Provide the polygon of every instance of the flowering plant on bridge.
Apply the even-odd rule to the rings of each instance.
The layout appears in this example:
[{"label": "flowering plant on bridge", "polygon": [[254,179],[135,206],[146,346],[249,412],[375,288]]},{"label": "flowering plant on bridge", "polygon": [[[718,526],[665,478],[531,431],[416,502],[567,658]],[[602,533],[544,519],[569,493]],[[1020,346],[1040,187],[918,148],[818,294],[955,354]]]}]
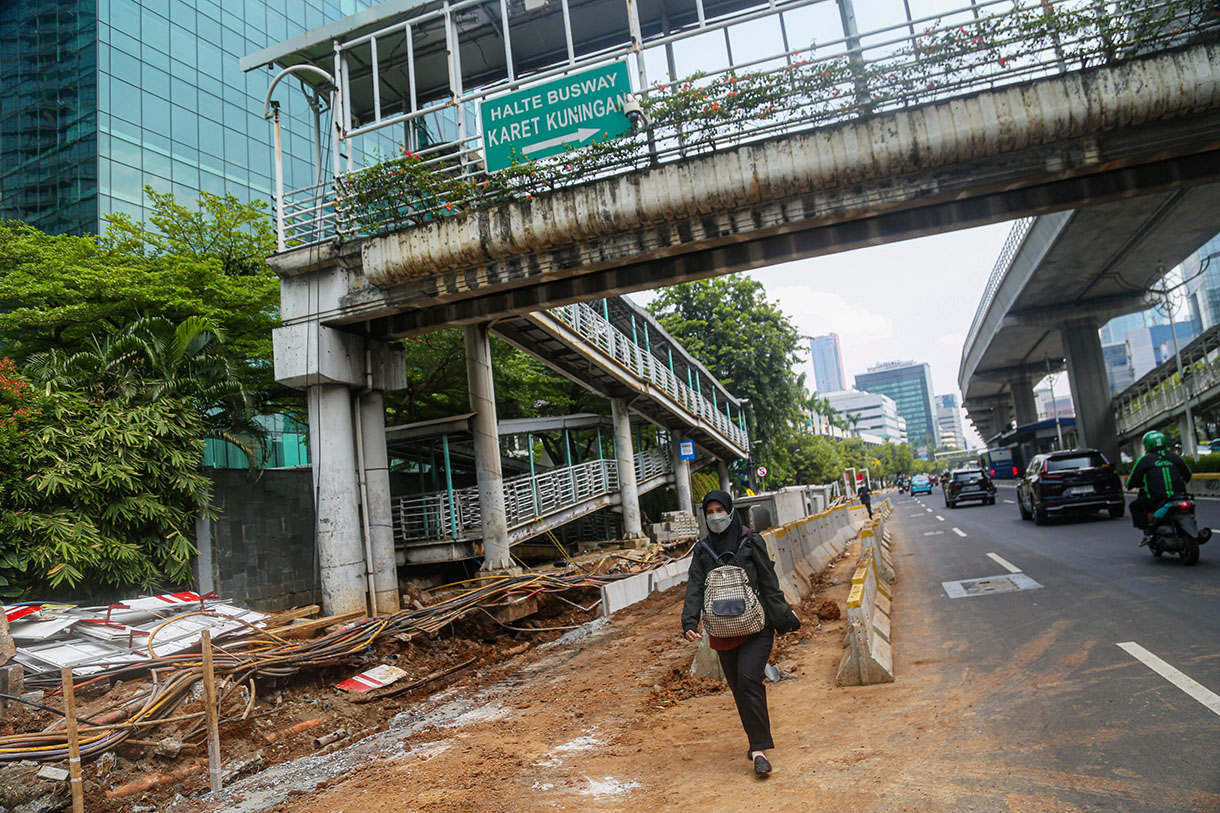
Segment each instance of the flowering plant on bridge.
[{"label": "flowering plant on bridge", "polygon": [[996,14],[929,26],[899,46],[835,45],[836,52],[819,54],[818,45],[791,54],[781,66],[766,70],[692,75],[682,80],[656,83],[638,96],[650,126],[619,138],[597,141],[549,159],[521,162],[500,172],[482,173],[477,164],[433,154],[427,160],[404,149],[403,154],[341,178],[336,191],[339,209],[351,232],[384,233],[448,215],[530,199],[550,191],[671,160],[687,158],[750,140],[805,130],[885,110],[907,107],[995,86],[1137,56],[1175,44],[1217,25],[1216,11],[1195,0],[1169,0],[1112,14],[1108,5],[1085,0],[1079,2],[1035,0]]}]

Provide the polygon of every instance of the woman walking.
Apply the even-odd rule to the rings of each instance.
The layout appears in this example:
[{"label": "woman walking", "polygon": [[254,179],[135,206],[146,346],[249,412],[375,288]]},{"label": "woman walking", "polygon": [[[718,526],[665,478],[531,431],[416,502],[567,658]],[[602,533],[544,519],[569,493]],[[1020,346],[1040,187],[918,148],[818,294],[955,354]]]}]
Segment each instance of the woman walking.
[{"label": "woman walking", "polygon": [[801,625],[799,620],[784,598],[763,538],[745,526],[733,508],[732,498],[726,491],[712,490],[703,498],[702,507],[708,529],[708,536],[696,544],[692,554],[682,618],[684,634],[689,641],[700,641],[699,623],[704,607],[709,572],[727,565],[739,567],[745,572],[750,587],[761,603],[764,616],[761,629],[746,635],[716,636],[709,633],[709,646],[717,652],[749,743],[747,754],[752,761],[756,775],[767,776],[772,768],[764,752],[774,748],[763,681],[775,634],[795,631]]}]

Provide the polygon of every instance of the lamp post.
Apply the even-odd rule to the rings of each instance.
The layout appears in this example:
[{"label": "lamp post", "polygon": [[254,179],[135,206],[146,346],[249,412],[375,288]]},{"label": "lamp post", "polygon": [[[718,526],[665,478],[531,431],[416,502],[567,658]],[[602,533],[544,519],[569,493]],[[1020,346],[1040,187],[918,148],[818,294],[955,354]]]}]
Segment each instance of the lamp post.
[{"label": "lamp post", "polygon": [[1050,390],[1051,411],[1053,412],[1057,436],[1058,450],[1063,450],[1063,439],[1059,412],[1054,392],[1054,384],[1055,376],[1051,374],[1051,368],[1048,356],[1046,362],[1048,383]]},{"label": "lamp post", "polygon": [[[1171,294],[1184,284],[1184,282],[1170,288],[1167,284],[1161,289],[1152,291],[1162,296],[1162,304],[1169,320],[1175,355],[1175,362],[1183,390],[1186,424],[1186,429],[1189,436],[1189,444],[1186,436],[1181,437],[1183,453],[1193,457],[1196,453],[1195,427],[1191,402],[1192,397],[1189,372],[1183,368],[1176,328],[1174,314],[1175,309]],[[1163,280],[1164,274],[1163,265],[1158,264],[1158,273]]]}]

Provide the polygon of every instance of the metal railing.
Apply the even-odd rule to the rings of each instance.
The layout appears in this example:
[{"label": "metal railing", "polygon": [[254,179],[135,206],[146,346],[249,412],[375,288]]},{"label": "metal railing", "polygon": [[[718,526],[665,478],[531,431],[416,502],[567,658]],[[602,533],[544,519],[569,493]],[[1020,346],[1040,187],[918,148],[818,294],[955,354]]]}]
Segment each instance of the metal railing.
[{"label": "metal railing", "polygon": [[749,450],[748,434],[695,388],[680,380],[667,363],[634,342],[625,334],[609,322],[588,303],[577,303],[549,309],[550,314],[562,321],[593,346],[638,377],[649,381],[669,394],[692,418],[703,421],[711,426],[737,449]]},{"label": "metal railing", "polygon": [[963,363],[968,352],[972,348],[993,301],[1018,252],[1036,219],[1035,217],[1025,217],[1015,222],[1006,239],[987,282],[963,346]]},{"label": "metal railing", "polygon": [[[1115,8],[1088,0],[985,0],[862,32],[845,23],[844,36],[792,48],[784,18],[825,0],[792,0],[709,19],[700,11],[697,24],[643,37],[635,1],[624,0],[631,41],[576,58],[570,28],[565,36],[568,56],[523,77],[514,72],[511,47],[505,37],[506,79],[476,88],[463,88],[459,45],[464,35],[454,20],[473,0],[463,0],[346,42],[336,42],[333,68],[339,96],[332,128],[336,182],[326,206],[294,206],[300,191],[289,193],[276,213],[284,236],[279,249],[340,236],[385,233],[454,214],[671,161],[851,119],[1112,62],[1182,43],[1190,36],[1218,25],[1193,0],[1168,0]],[[466,130],[479,102],[540,81],[629,58],[634,59],[634,93],[659,118],[648,129],[617,139],[599,160],[585,162],[580,151],[535,163],[542,171],[503,176],[484,170],[481,127]],[[418,158],[392,172],[354,166],[352,138],[390,126],[404,126],[413,140],[415,123],[449,110],[454,117],[455,137],[416,151]],[[448,95],[437,100],[417,98],[411,31],[441,24],[450,47]],[[694,62],[700,72],[682,81],[674,72],[674,44],[724,31],[727,64],[706,68],[707,62]],[[734,60],[729,30],[744,32],[764,18],[778,18],[781,49]],[[726,89],[740,78],[773,90],[760,107],[738,115],[716,114],[737,92]],[[393,74],[390,60],[407,63],[408,88],[397,88],[396,110],[382,110],[380,90]],[[356,123],[352,109],[353,83],[369,82],[375,108],[367,119]],[[354,77],[347,68],[348,59],[372,60],[371,70]],[[405,31],[406,53],[378,45],[377,39],[402,38]],[[648,65],[669,65],[664,81],[649,81]],[[351,194],[379,174],[371,194]],[[711,88],[724,95],[713,100],[699,96]],[[385,57],[387,73],[379,73],[379,53]],[[568,162],[584,161],[576,172]]]},{"label": "metal railing", "polygon": [[[507,526],[511,529],[552,515],[600,496],[619,491],[617,461],[609,459],[598,459],[569,466],[559,467],[533,476],[525,474],[503,480]],[[449,492],[443,491],[395,498],[391,503],[395,543],[400,544],[479,538],[482,518],[477,487],[467,487]],[[666,448],[636,451],[635,466],[638,482],[642,483],[673,472],[672,458]]]},{"label": "metal railing", "polygon": [[1220,387],[1220,360],[1209,360],[1189,366],[1185,378],[1176,376],[1166,380],[1151,391],[1127,400],[1120,401],[1116,409],[1116,426],[1120,436],[1137,430],[1148,422],[1175,412],[1184,407],[1188,397],[1193,401],[1218,395],[1211,390]]}]

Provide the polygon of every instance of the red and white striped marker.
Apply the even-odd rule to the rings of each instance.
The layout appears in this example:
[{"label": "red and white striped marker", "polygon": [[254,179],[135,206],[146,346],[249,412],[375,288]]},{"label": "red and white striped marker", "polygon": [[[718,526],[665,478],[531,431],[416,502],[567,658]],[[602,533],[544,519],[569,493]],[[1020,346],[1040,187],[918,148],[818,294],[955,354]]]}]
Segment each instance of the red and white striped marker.
[{"label": "red and white striped marker", "polygon": [[346,691],[361,693],[392,684],[406,675],[406,671],[390,665],[380,665],[358,674],[337,684],[337,688]]}]

